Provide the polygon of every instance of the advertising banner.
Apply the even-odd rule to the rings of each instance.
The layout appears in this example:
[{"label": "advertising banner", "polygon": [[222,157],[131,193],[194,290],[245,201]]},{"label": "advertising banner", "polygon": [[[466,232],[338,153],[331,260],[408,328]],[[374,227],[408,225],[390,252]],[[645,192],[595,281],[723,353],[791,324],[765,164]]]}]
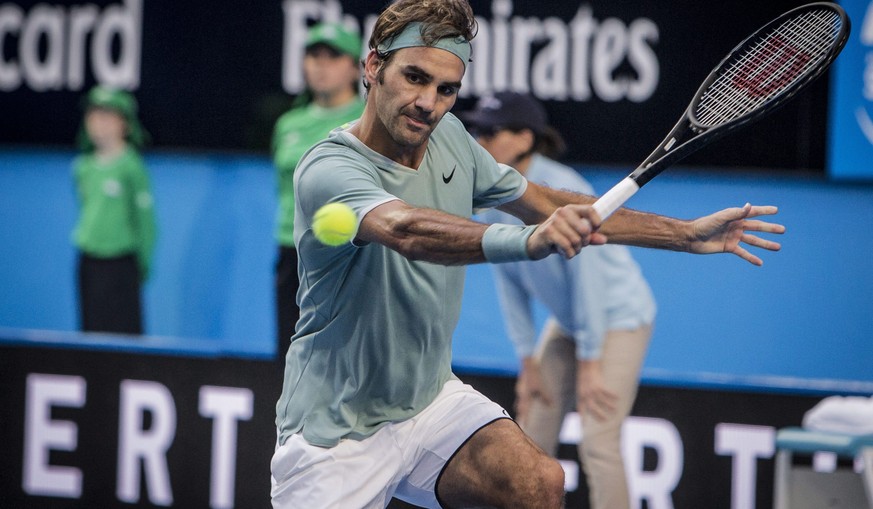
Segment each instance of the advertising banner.
[{"label": "advertising banner", "polygon": [[841,3],[854,22],[853,31],[840,58],[835,62],[833,81],[833,92],[831,100],[831,112],[832,120],[830,124],[827,168],[829,175],[835,179],[869,181],[873,180],[873,88],[873,3],[866,0],[848,0]]},{"label": "advertising banner", "polygon": [[[300,70],[307,27],[320,20],[340,22],[358,30],[366,41],[383,3],[328,0],[275,0],[242,5],[234,1],[176,2],[165,0],[125,0],[88,2],[12,0],[0,4],[0,145],[72,145],[81,117],[80,98],[95,82],[134,91],[140,102],[142,119],[157,149],[231,150],[267,151],[273,123],[305,85]],[[545,103],[553,124],[568,139],[568,162],[635,166],[656,146],[678,119],[704,77],[740,40],[775,16],[803,2],[795,0],[759,1],[751,11],[747,1],[702,2],[560,1],[545,3],[535,0],[471,0],[480,27],[455,111],[471,108],[478,97],[504,90],[531,92]],[[826,79],[753,128],[724,139],[690,158],[685,164],[766,168],[823,169],[827,105]]]},{"label": "advertising banner", "polygon": [[[0,422],[0,440],[5,444],[0,459],[0,486],[4,507],[53,508],[173,507],[256,508],[269,506],[269,464],[275,442],[275,404],[281,388],[282,366],[277,361],[175,356],[47,347],[0,343],[0,401],[7,414]],[[772,507],[774,434],[779,427],[799,425],[804,413],[821,399],[815,396],[733,390],[729,387],[702,389],[644,385],[624,430],[623,449],[633,501],[652,509],[679,507]],[[567,508],[587,508],[587,491],[575,447],[580,439],[578,423],[570,413],[561,440],[559,455],[566,471]],[[459,377],[508,409],[513,408],[514,378],[460,372]],[[395,502],[391,508],[407,506]]]}]

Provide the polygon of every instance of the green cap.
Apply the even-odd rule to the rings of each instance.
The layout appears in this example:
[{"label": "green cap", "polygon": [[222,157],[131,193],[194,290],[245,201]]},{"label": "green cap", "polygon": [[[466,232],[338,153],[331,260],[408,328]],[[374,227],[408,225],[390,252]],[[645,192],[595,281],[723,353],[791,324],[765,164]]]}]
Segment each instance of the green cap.
[{"label": "green cap", "polygon": [[361,57],[362,47],[361,39],[359,34],[348,29],[342,25],[333,23],[319,23],[310,28],[307,36],[306,43],[307,48],[319,44],[324,44],[334,49],[340,53],[351,57],[356,60]]},{"label": "green cap", "polygon": [[[133,95],[129,92],[98,85],[92,88],[86,96],[83,105],[86,111],[91,108],[100,108],[112,110],[118,112],[126,121],[128,128],[127,141],[138,148],[142,148],[148,140],[149,136],[138,119],[138,104]],[[93,145],[82,127],[79,136],[79,145],[84,150],[93,150]]]},{"label": "green cap", "polygon": [[96,107],[114,110],[118,112],[127,119],[136,118],[138,109],[136,101],[131,93],[121,90],[117,90],[102,86],[96,86],[87,93],[85,104],[86,108]]}]

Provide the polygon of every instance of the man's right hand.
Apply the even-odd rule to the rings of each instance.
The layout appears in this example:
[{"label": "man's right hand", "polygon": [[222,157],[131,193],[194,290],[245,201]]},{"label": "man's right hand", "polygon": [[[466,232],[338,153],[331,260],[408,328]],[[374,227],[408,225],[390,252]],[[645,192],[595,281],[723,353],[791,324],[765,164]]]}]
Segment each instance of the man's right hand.
[{"label": "man's right hand", "polygon": [[554,253],[559,253],[567,259],[574,257],[587,245],[598,245],[605,244],[607,240],[606,236],[597,232],[601,222],[599,215],[591,206],[571,204],[559,208],[547,219],[539,225],[528,240],[528,255],[536,261]]}]

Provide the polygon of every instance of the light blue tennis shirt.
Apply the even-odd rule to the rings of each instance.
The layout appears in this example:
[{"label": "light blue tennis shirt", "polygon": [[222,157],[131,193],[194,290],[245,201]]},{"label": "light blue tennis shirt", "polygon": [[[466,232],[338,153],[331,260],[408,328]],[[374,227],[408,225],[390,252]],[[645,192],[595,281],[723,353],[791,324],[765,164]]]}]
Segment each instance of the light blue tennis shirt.
[{"label": "light blue tennis shirt", "polygon": [[457,117],[447,113],[431,135],[423,161],[418,169],[407,168],[371,150],[341,127],[305,154],[295,171],[294,186],[296,195],[294,235],[299,257],[300,288],[297,296],[302,312],[286,358],[283,391],[276,408],[280,444],[298,431],[312,445],[331,447],[344,438],[360,439],[369,436],[386,423],[411,418],[432,402],[451,374],[451,338],[459,317],[466,268],[411,260],[380,244],[350,243],[337,247],[325,247],[314,238],[310,221],[319,207],[333,201],[350,205],[361,219],[376,206],[398,199],[417,207],[434,208],[469,219],[474,208],[488,208],[519,198],[527,188],[527,181],[514,169],[497,163],[465,130]]},{"label": "light blue tennis shirt", "polygon": [[[634,329],[653,322],[657,310],[653,295],[637,264],[626,247],[617,245],[587,246],[574,258],[567,260],[555,254],[537,262],[518,262],[492,265],[508,335],[519,358],[530,356],[534,353],[537,335],[533,314],[533,301],[538,301],[543,304],[564,330],[575,338],[577,359],[595,359],[600,357],[606,332],[610,330]],[[555,188],[594,195],[591,185],[573,169],[540,155],[535,155],[526,174],[529,181]],[[489,223],[521,224],[519,220],[510,215],[497,210],[489,210],[479,214],[482,220]]]}]

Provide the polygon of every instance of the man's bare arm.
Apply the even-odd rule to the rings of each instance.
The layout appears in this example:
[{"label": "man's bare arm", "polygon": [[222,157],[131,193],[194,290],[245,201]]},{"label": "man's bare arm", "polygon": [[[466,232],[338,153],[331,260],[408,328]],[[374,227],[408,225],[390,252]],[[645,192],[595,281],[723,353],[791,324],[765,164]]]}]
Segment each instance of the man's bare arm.
[{"label": "man's bare arm", "polygon": [[[598,228],[599,217],[595,213],[591,220],[597,231],[605,235],[611,243],[689,252],[698,254],[721,253],[732,253],[756,265],[762,265],[760,258],[748,252],[740,243],[774,251],[781,249],[779,243],[763,239],[749,232],[780,234],[786,230],[783,225],[750,219],[759,216],[777,214],[778,208],[771,206],[747,206],[727,209],[690,221],[621,208]],[[540,223],[555,210],[563,207],[579,210],[589,207],[595,201],[594,197],[567,191],[553,189],[531,183],[521,198],[499,207],[503,210],[517,216],[528,224]]]},{"label": "man's bare arm", "polygon": [[[598,232],[605,234],[611,243],[684,251],[683,241],[690,237],[689,222],[654,214],[636,211],[631,209],[621,208],[599,227]],[[558,208],[570,205],[590,205],[597,201],[595,197],[574,192],[546,187],[530,182],[524,196],[498,208],[518,217],[527,224],[537,224],[545,220]]]},{"label": "man's bare arm", "polygon": [[422,260],[445,265],[458,265],[486,262],[481,245],[483,235],[488,225],[433,209],[413,207],[398,199],[378,206],[365,215],[361,222],[357,236],[360,240],[378,243],[394,250],[412,260]]},{"label": "man's bare arm", "polygon": [[[398,199],[376,207],[362,218],[357,236],[360,240],[382,244],[413,260],[422,260],[445,265],[455,265],[487,262],[483,248],[483,238],[488,225],[433,209],[413,207]],[[526,258],[540,259],[558,251],[568,258],[574,256],[587,244],[602,244],[605,240],[602,235],[593,232],[592,221],[584,214],[597,214],[589,207],[580,215],[572,211],[559,211],[545,218],[528,238],[526,246]]]}]

